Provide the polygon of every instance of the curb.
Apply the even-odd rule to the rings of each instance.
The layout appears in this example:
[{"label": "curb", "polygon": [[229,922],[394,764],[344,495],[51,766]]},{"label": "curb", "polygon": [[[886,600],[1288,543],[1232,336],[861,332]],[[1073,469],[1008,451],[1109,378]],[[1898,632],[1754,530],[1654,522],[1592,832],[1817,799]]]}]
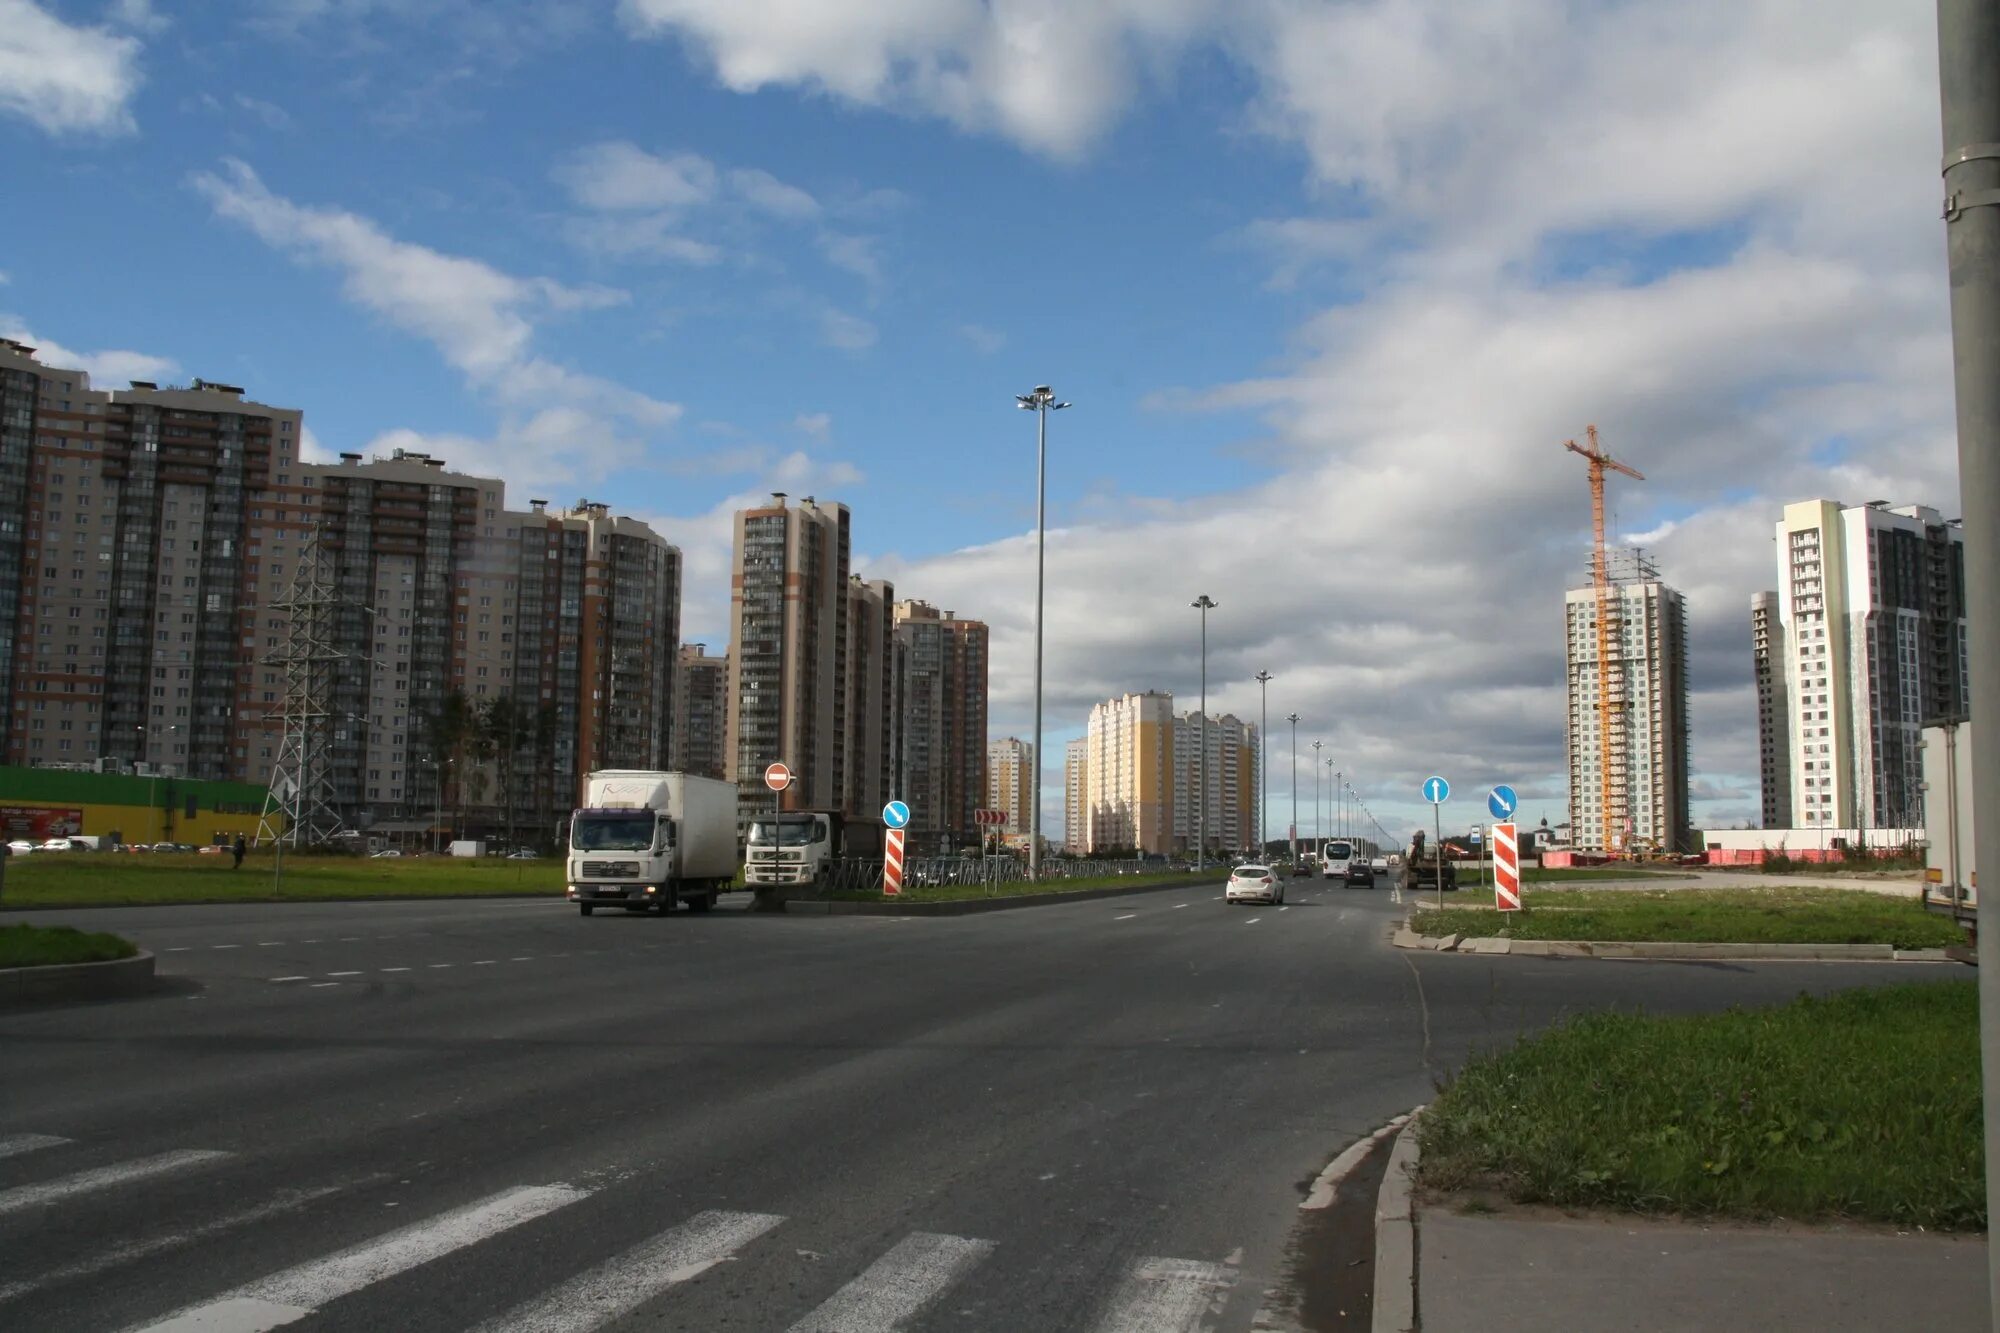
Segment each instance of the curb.
[{"label": "curb", "polygon": [[1759,944],[1708,942],[1632,942],[1572,940],[1515,940],[1503,937],[1422,936],[1404,926],[1393,933],[1392,946],[1399,948],[1497,956],[1699,961],[1882,961],[1930,963],[1956,961],[1946,949],[1899,950],[1888,944]]},{"label": "curb", "polygon": [[1412,1178],[1420,1156],[1415,1129],[1422,1107],[1412,1110],[1408,1122],[1398,1134],[1377,1198],[1375,1214],[1375,1280],[1371,1333],[1413,1333],[1417,1328],[1416,1296],[1417,1290],[1415,1215],[1411,1196]]},{"label": "curb", "polygon": [[825,915],[956,916],[1128,896],[1144,893],[1214,887],[1217,883],[1198,879],[1183,883],[1166,883],[1127,887],[1113,886],[1105,888],[1008,897],[904,903],[807,899],[789,899],[784,902],[785,914]]},{"label": "curb", "polygon": [[110,902],[0,903],[0,914],[26,912],[166,908],[194,906],[280,905],[310,905],[314,904],[433,901],[439,902],[547,898],[554,902],[566,902],[562,888],[553,890],[519,891],[467,894],[392,894],[296,897],[251,896],[183,899],[153,902]]},{"label": "curb", "polygon": [[0,969],[0,1003],[127,997],[146,993],[155,988],[155,956],[145,950],[130,958],[89,963]]}]

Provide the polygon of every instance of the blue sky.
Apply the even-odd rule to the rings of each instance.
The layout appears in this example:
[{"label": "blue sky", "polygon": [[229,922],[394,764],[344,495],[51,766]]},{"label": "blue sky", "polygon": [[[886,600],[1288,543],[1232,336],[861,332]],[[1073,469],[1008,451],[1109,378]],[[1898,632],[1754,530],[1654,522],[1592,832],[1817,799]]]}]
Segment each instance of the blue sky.
[{"label": "blue sky", "polygon": [[1935,215],[1936,97],[1931,16],[1858,0],[1749,0],[1734,6],[1499,0],[1473,14],[1439,0],[769,0],[594,0],[590,3],[337,0],[0,0],[0,140],[11,207],[0,211],[0,333],[30,337],[105,376],[216,377],[303,410],[324,451],[421,447],[508,480],[512,500],[602,498],[655,522],[687,552],[689,638],[723,639],[729,509],[772,487],[849,502],[866,570],[994,626],[994,733],[1028,725],[1033,432],[1011,395],[1044,381],[1078,404],[1051,423],[1050,755],[1098,697],[1150,686],[1192,696],[1200,669],[1189,599],[1214,594],[1208,679],[1219,707],[1255,712],[1254,672],[1271,669],[1273,716],[1299,709],[1393,823],[1416,819],[1415,781],[1443,770],[1465,794],[1511,779],[1531,817],[1562,814],[1560,590],[1583,569],[1588,499],[1561,441],[1593,423],[1649,480],[1614,493],[1621,534],[1643,540],[1691,603],[1698,818],[1735,823],[1757,805],[1746,599],[1770,580],[1769,526],[1784,501],[1818,494],[1954,505],[1942,270]]}]

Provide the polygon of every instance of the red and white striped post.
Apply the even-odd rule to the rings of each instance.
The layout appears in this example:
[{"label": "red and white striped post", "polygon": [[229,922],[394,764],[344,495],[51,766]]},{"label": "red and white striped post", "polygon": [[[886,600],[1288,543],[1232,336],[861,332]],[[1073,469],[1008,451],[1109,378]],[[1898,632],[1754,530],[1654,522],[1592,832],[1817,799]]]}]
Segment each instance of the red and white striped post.
[{"label": "red and white striped post", "polygon": [[885,857],[882,893],[887,896],[898,896],[902,891],[904,868],[905,829],[887,829],[885,841]]},{"label": "red and white striped post", "polygon": [[1493,824],[1492,829],[1492,850],[1495,880],[1496,909],[1505,912],[1522,910],[1517,832],[1517,827],[1512,821]]}]

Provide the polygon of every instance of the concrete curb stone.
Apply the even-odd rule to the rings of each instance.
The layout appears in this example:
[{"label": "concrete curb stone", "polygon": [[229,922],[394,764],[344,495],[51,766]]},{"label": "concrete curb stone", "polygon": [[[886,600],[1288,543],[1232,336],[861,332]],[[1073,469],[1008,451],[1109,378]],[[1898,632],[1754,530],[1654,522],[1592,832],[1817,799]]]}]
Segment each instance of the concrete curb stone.
[{"label": "concrete curb stone", "polygon": [[1418,1328],[1415,1301],[1417,1292],[1415,1214],[1412,1198],[1412,1180],[1419,1158],[1416,1130],[1422,1107],[1412,1111],[1409,1122],[1399,1132],[1379,1191],[1375,1213],[1375,1279],[1371,1333],[1413,1333]]},{"label": "concrete curb stone", "polygon": [[125,997],[148,993],[156,987],[156,955],[142,950],[131,958],[88,963],[0,969],[0,1003]]},{"label": "concrete curb stone", "polygon": [[1392,935],[1393,947],[1457,952],[1463,954],[1695,961],[1712,960],[1766,961],[1878,961],[1933,962],[1961,961],[1948,949],[1898,950],[1887,944],[1835,944],[1533,940],[1515,940],[1505,937],[1421,936],[1405,925]]}]

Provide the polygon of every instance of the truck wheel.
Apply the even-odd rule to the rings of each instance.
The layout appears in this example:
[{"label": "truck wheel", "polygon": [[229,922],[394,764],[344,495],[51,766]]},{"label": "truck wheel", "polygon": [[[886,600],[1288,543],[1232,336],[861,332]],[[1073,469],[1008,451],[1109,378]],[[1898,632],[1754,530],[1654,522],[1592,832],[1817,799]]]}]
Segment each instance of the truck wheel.
[{"label": "truck wheel", "polygon": [[594,909],[593,905],[588,903],[579,903],[579,909],[580,915],[587,917],[591,915]]},{"label": "truck wheel", "polygon": [[671,914],[674,904],[672,894],[664,894],[656,897],[656,905],[660,916],[666,916]]},{"label": "truck wheel", "polygon": [[715,893],[711,890],[689,899],[687,904],[692,912],[705,913],[713,906],[715,899]]}]

